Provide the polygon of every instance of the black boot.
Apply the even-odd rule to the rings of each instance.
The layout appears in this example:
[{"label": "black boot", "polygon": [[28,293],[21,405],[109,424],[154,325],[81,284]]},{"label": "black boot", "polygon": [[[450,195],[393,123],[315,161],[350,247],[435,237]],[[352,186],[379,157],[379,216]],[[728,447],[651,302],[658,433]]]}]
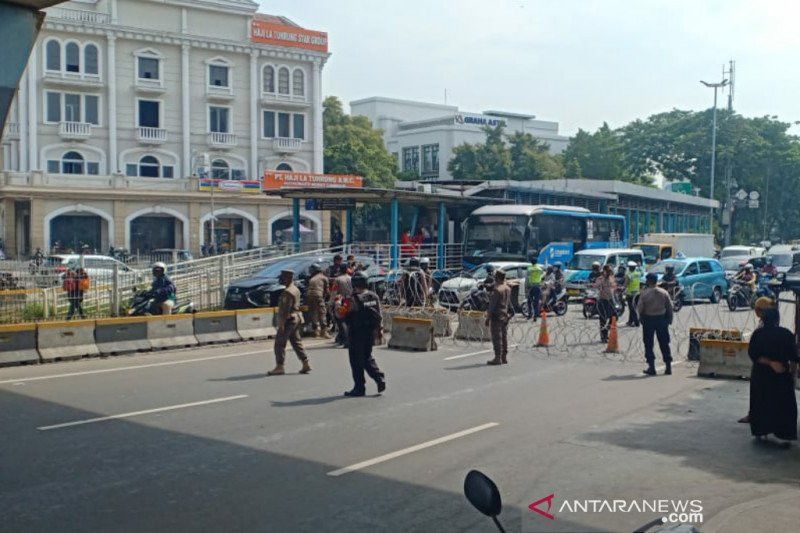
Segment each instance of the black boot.
[{"label": "black boot", "polygon": [[379,394],[380,393],[384,392],[386,388],[386,384],[385,379],[381,379],[376,382],[377,386],[377,390]]},{"label": "black boot", "polygon": [[666,362],[666,367],[664,373],[664,375],[672,375],[671,362]]},{"label": "black boot", "polygon": [[345,392],[343,396],[350,397],[361,397],[365,396],[365,390],[361,389],[361,390],[357,389],[353,389]]},{"label": "black boot", "polygon": [[647,368],[642,372],[645,374],[651,376],[655,376],[657,372],[653,363],[650,363]]}]

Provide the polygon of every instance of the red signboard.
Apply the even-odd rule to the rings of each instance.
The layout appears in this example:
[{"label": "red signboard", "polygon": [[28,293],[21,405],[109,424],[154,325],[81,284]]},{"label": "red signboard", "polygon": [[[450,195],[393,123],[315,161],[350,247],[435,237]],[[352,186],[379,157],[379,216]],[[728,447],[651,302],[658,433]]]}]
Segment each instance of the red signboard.
[{"label": "red signboard", "polygon": [[363,188],[363,177],[352,175],[322,174],[295,172],[265,171],[262,185],[264,190],[270,190],[288,188],[314,188],[318,189],[335,188]]},{"label": "red signboard", "polygon": [[288,25],[279,24],[269,21],[256,19],[252,19],[251,28],[251,42],[260,43],[291,47],[322,52],[328,52],[328,37],[326,32],[315,31]]}]

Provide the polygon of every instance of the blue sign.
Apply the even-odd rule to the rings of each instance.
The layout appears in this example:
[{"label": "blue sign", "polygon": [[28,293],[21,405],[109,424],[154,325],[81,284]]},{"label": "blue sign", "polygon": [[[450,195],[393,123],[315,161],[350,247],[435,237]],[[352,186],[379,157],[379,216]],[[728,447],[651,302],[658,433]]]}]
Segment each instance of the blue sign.
[{"label": "blue sign", "polygon": [[562,243],[552,243],[545,247],[539,254],[537,260],[538,264],[551,265],[558,261],[564,264],[568,263],[574,254],[574,243],[560,242]]},{"label": "blue sign", "polygon": [[481,126],[485,125],[494,127],[500,125],[506,125],[505,121],[501,119],[490,117],[471,115],[457,114],[454,121],[458,124],[480,125]]}]

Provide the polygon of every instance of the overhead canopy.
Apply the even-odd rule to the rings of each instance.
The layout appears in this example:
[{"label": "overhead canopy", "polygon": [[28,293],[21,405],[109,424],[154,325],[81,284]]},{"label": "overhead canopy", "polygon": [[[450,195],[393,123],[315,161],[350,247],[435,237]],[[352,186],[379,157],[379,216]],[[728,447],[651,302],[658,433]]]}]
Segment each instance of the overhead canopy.
[{"label": "overhead canopy", "polygon": [[511,200],[464,196],[456,192],[443,194],[424,191],[372,188],[332,188],[291,188],[264,190],[265,194],[279,196],[283,198],[302,199],[349,198],[361,203],[389,203],[393,200],[416,205],[433,207],[442,202],[450,204],[471,205],[491,203],[514,203]]}]

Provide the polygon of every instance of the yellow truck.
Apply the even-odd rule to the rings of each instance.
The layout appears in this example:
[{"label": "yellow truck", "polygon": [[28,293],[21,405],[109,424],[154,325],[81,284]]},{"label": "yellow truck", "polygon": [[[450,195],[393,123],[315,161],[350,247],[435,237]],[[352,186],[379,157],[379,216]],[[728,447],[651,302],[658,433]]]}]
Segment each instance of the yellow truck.
[{"label": "yellow truck", "polygon": [[666,259],[675,257],[680,253],[687,257],[713,257],[715,252],[713,235],[709,234],[674,233],[650,233],[644,235],[641,241],[631,247],[641,249],[644,255],[646,264],[651,265]]}]

